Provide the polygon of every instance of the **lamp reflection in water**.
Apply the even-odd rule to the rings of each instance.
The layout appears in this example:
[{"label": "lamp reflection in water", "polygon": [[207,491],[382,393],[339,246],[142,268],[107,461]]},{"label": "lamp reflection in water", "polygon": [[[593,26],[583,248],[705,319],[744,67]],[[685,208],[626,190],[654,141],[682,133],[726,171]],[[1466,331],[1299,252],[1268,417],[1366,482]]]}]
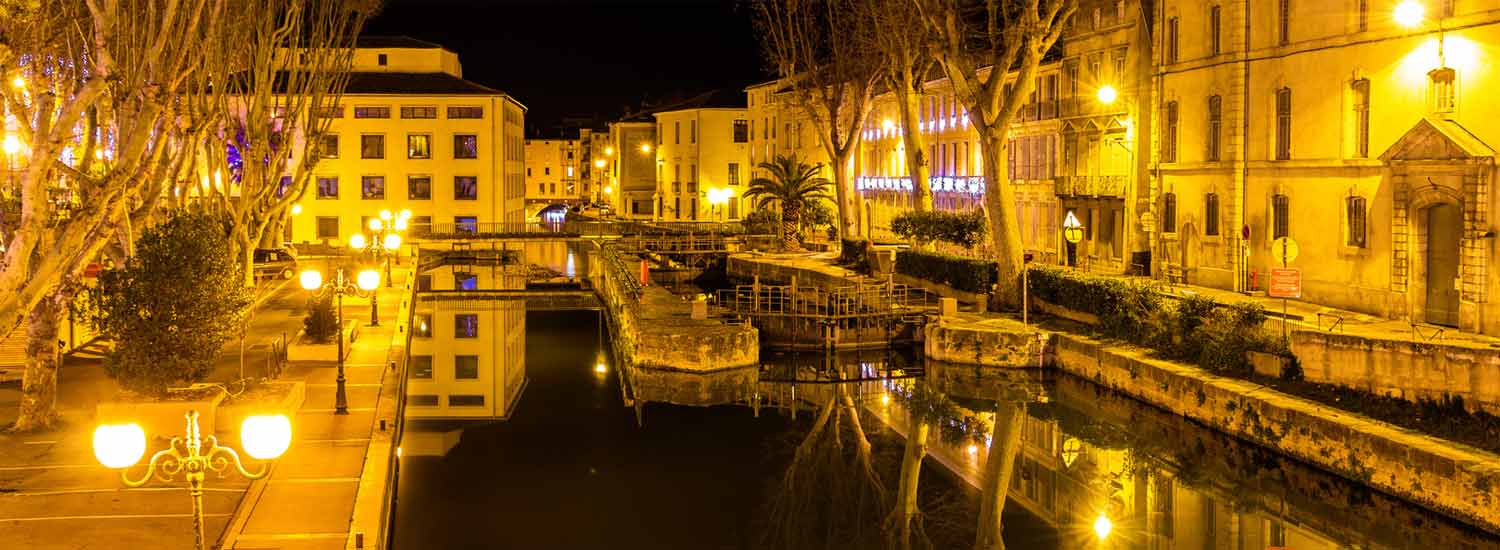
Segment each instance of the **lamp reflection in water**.
[{"label": "lamp reflection in water", "polygon": [[[186,413],[186,435],[172,438],[167,448],[153,453],[140,477],[132,479],[128,470],[144,455],[146,448],[146,434],[140,425],[135,423],[99,425],[93,435],[93,451],[98,461],[108,468],[121,470],[122,481],[129,487],[142,487],[154,477],[166,482],[181,472],[188,483],[189,493],[192,499],[195,547],[200,550],[205,548],[203,485],[205,474],[210,471],[225,475],[231,467],[245,477],[252,480],[264,478],[270,471],[269,463],[252,472],[246,468],[239,454],[230,447],[220,445],[214,435],[200,435],[198,410]],[[241,424],[241,439],[246,454],[257,460],[272,460],[282,455],[290,445],[292,430],[288,417],[279,414],[249,416]]]}]

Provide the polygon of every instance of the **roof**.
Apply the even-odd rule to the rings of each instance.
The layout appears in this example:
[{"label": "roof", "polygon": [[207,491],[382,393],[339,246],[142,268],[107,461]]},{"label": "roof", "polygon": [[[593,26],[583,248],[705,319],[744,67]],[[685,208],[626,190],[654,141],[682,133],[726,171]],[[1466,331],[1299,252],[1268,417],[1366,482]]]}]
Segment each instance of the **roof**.
[{"label": "roof", "polygon": [[651,114],[693,109],[716,108],[746,108],[746,98],[742,90],[724,89],[715,89],[700,94],[683,101],[655,107],[650,110]]},{"label": "roof", "polygon": [[445,73],[355,72],[350,74],[345,94],[400,94],[423,95],[509,95],[502,91],[492,88]]},{"label": "roof", "polygon": [[1477,158],[1494,158],[1495,151],[1477,137],[1456,122],[1451,120],[1429,117],[1424,117],[1386,150],[1379,158],[1386,161],[1441,160],[1455,160]]},{"label": "roof", "polygon": [[356,48],[393,48],[416,49],[442,49],[441,45],[405,36],[369,36],[361,35],[356,40]]}]

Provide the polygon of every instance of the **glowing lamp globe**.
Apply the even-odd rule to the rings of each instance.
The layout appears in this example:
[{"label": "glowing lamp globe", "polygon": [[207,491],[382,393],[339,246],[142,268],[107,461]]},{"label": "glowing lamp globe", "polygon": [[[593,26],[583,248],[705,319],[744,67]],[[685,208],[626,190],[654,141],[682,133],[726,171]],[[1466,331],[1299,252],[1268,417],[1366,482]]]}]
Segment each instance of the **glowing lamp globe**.
[{"label": "glowing lamp globe", "polygon": [[1397,5],[1393,13],[1393,18],[1397,23],[1403,27],[1410,28],[1415,27],[1421,24],[1424,18],[1424,8],[1422,4],[1415,0],[1406,0]]},{"label": "glowing lamp globe", "polygon": [[371,218],[367,224],[370,230],[378,232],[385,226],[382,220],[378,218]]},{"label": "glowing lamp globe", "polygon": [[395,233],[386,235],[382,243],[385,249],[390,250],[397,250],[401,245],[401,236]]},{"label": "glowing lamp globe", "polygon": [[291,424],[287,416],[279,415],[255,415],[245,418],[241,426],[241,435],[242,445],[247,455],[260,460],[269,460],[281,456],[289,447],[292,433]]},{"label": "glowing lamp globe", "polygon": [[1105,85],[1098,89],[1097,96],[1100,103],[1107,105],[1114,103],[1118,97],[1118,91],[1113,86]]},{"label": "glowing lamp globe", "polygon": [[1098,539],[1102,540],[1106,539],[1112,530],[1113,526],[1111,520],[1104,514],[1101,512],[1093,524],[1093,529]]},{"label": "glowing lamp globe", "polygon": [[291,208],[291,215],[299,215],[302,211],[302,205],[298,204],[294,204]]},{"label": "glowing lamp globe", "polygon": [[408,220],[412,215],[410,209],[402,209],[399,214],[397,219],[402,220]]},{"label": "glowing lamp globe", "polygon": [[390,210],[382,209],[378,215],[380,220],[389,220],[393,219],[393,215]]},{"label": "glowing lamp globe", "polygon": [[602,159],[599,159],[594,162],[595,167],[601,169],[605,167],[606,165],[606,161]]},{"label": "glowing lamp globe", "polygon": [[115,469],[131,467],[144,455],[146,444],[146,437],[142,428],[136,424],[119,424],[117,425],[101,425],[96,428],[93,437],[93,448],[96,459],[104,466]]},{"label": "glowing lamp globe", "polygon": [[352,248],[360,249],[364,248],[367,244],[366,238],[361,234],[354,234],[350,239],[350,244]]},{"label": "glowing lamp globe", "polygon": [[405,231],[408,227],[408,218],[397,218],[393,223],[393,229],[397,231]]},{"label": "glowing lamp globe", "polygon": [[3,149],[4,153],[8,155],[14,155],[19,152],[21,145],[19,139],[14,135],[6,135],[0,145],[0,149]]},{"label": "glowing lamp globe", "polygon": [[315,270],[305,270],[300,275],[300,283],[303,288],[307,290],[316,290],[322,286],[322,282],[321,273]]},{"label": "glowing lamp globe", "polygon": [[17,75],[12,80],[12,85],[16,88],[24,88],[26,84],[25,79],[21,76]]},{"label": "glowing lamp globe", "polygon": [[372,290],[378,287],[380,283],[380,274],[373,270],[363,270],[357,276],[357,284],[359,288],[367,291]]},{"label": "glowing lamp globe", "polygon": [[640,147],[641,152],[644,154],[649,154],[652,150],[652,146],[647,143],[643,143]]},{"label": "glowing lamp globe", "polygon": [[596,364],[594,370],[597,373],[604,373],[608,370],[605,364],[601,362]]}]

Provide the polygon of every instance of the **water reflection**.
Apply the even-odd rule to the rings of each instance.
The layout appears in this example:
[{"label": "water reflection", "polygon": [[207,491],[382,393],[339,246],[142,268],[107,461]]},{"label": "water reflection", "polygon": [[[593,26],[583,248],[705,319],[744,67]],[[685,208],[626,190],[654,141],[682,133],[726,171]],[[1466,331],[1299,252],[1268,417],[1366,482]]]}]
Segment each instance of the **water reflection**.
[{"label": "water reflection", "polygon": [[525,339],[526,335],[525,301],[517,299],[427,299],[420,295],[416,302],[408,368],[406,416],[415,419],[502,419],[508,417],[518,400],[526,383]]}]

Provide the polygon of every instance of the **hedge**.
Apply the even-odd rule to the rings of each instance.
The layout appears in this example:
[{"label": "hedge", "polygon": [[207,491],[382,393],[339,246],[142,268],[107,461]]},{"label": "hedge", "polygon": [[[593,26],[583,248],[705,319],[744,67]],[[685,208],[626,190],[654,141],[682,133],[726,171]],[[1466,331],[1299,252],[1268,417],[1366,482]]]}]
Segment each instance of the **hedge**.
[{"label": "hedge", "polygon": [[866,254],[869,242],[861,239],[841,239],[840,255],[838,260],[838,264],[849,267],[857,271],[864,272],[868,272]]},{"label": "hedge", "polygon": [[1152,349],[1166,358],[1194,363],[1213,370],[1247,373],[1253,370],[1245,354],[1249,351],[1291,356],[1284,344],[1261,330],[1266,314],[1261,306],[1250,301],[1227,306],[1204,296],[1189,296],[1176,301],[1168,300],[1158,293],[1155,282],[1091,276],[1072,270],[1049,267],[1030,267],[1028,291],[1032,297],[1067,309],[1094,314],[1100,319],[1096,329],[1103,335]]},{"label": "hedge", "polygon": [[903,250],[896,254],[895,272],[913,277],[947,285],[961,291],[977,293],[989,293],[998,280],[998,268],[994,262],[930,252],[911,250]]},{"label": "hedge", "polygon": [[977,210],[966,212],[928,211],[905,211],[895,217],[891,223],[891,231],[899,236],[923,244],[935,241],[941,241],[965,247],[972,247],[979,243],[986,235],[987,222],[983,213]]}]

